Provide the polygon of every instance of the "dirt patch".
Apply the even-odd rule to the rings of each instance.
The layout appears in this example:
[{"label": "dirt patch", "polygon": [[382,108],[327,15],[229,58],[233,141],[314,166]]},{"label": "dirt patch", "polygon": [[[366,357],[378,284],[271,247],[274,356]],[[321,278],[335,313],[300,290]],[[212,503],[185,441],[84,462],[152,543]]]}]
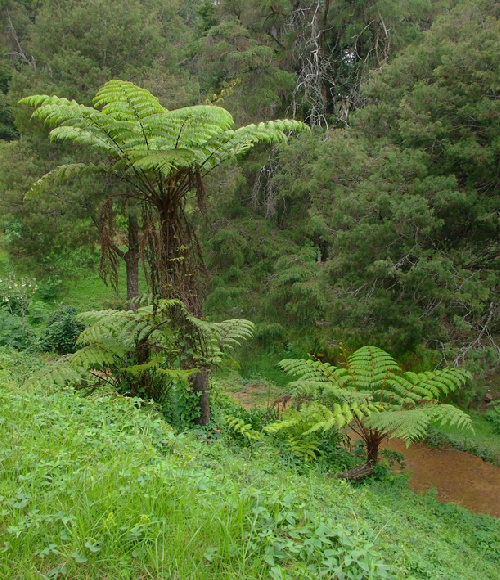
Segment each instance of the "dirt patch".
[{"label": "dirt patch", "polygon": [[403,441],[397,440],[390,440],[383,443],[382,447],[387,449],[396,450],[404,455],[406,464],[406,471],[412,472],[410,487],[415,493],[424,492],[432,488],[437,488],[437,498],[443,502],[458,503],[472,512],[500,517],[500,467],[487,463],[470,454],[450,448],[432,449],[420,443],[413,444],[407,449]]},{"label": "dirt patch", "polygon": [[267,385],[263,383],[249,383],[242,387],[240,385],[239,390],[227,390],[227,393],[230,395],[245,408],[264,407],[272,407],[274,402],[279,395],[280,390],[276,388],[271,388]]}]

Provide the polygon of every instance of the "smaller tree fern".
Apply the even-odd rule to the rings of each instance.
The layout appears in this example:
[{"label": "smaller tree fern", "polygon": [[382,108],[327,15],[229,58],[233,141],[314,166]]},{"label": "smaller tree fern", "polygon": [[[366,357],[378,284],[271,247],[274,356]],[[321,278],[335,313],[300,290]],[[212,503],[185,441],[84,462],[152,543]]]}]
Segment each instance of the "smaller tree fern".
[{"label": "smaller tree fern", "polygon": [[[30,380],[44,383],[48,386],[71,384],[88,389],[94,389],[106,382],[122,394],[140,397],[162,403],[173,391],[181,389],[190,394],[189,378],[199,372],[200,368],[207,369],[220,363],[230,350],[252,335],[253,323],[243,319],[228,320],[217,323],[202,321],[190,315],[183,304],[177,299],[159,301],[154,305],[147,305],[134,310],[101,310],[82,313],[76,317],[87,325],[78,338],[78,350],[72,355],[61,359],[39,371]],[[184,357],[188,357],[192,368],[186,368]]]},{"label": "smaller tree fern", "polygon": [[[337,367],[316,360],[286,359],[280,362],[281,368],[297,379],[288,385],[295,398],[304,402],[300,413],[310,415],[309,407],[320,403],[324,408],[321,419],[311,426],[308,433],[321,429],[350,427],[364,440],[369,465],[373,466],[377,464],[379,445],[385,437],[399,437],[408,444],[424,436],[431,422],[448,423],[472,431],[471,419],[467,414],[450,404],[441,404],[440,399],[459,388],[470,376],[466,371],[456,368],[447,368],[421,373],[403,372],[394,359],[386,352],[374,346],[365,346],[346,358],[345,366]],[[297,419],[296,410],[294,415],[270,428],[278,429]]]}]

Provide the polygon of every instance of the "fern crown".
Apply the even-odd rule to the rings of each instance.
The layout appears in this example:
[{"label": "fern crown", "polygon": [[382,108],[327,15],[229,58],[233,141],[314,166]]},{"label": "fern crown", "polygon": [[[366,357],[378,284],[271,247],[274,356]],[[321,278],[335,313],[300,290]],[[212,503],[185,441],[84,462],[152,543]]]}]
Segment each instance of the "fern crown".
[{"label": "fern crown", "polygon": [[424,436],[431,422],[454,424],[466,429],[472,429],[470,416],[452,405],[439,404],[439,400],[460,388],[470,376],[465,370],[454,368],[447,368],[420,373],[404,372],[389,354],[373,345],[361,348],[348,357],[344,367],[336,367],[316,360],[286,359],[280,362],[280,367],[297,380],[289,384],[295,397],[307,401],[322,402],[329,413],[323,410],[323,419],[317,423],[317,428],[329,429],[334,423],[338,428],[357,420],[364,428],[376,430],[382,434],[401,438],[409,442]]},{"label": "fern crown", "polygon": [[[35,107],[32,117],[44,120],[47,125],[53,128],[50,133],[51,140],[70,140],[103,152],[116,159],[114,170],[121,171],[126,167],[134,171],[155,171],[167,177],[180,168],[191,168],[204,174],[226,160],[247,151],[259,142],[286,142],[286,132],[308,129],[303,123],[291,120],[270,121],[234,129],[234,121],[229,112],[218,106],[193,106],[170,111],[163,107],[150,92],[126,81],[113,80],[106,83],[94,97],[94,107],[88,107],[67,99],[54,96],[36,95],[24,98],[19,102]],[[85,170],[82,165],[72,166],[70,172]],[[54,177],[59,178],[63,177],[59,168]]]}]

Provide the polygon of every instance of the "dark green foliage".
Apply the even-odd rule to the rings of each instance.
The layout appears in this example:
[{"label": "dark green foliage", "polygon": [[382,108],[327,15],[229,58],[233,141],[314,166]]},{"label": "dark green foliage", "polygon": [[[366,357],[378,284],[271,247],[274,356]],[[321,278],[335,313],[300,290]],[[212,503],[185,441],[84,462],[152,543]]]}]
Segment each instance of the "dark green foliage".
[{"label": "dark green foliage", "polygon": [[500,434],[500,401],[495,401],[490,404],[490,407],[486,413],[487,418],[493,425],[495,433]]},{"label": "dark green foliage", "polygon": [[77,320],[76,315],[76,311],[71,306],[60,306],[51,316],[41,340],[41,346],[44,350],[56,352],[61,355],[73,353],[77,350],[76,342],[78,337],[85,327],[84,323]]},{"label": "dark green foliage", "polygon": [[33,338],[34,337],[27,333],[26,325],[23,323],[20,317],[0,308],[0,346],[9,346],[19,350],[25,350],[34,344]]}]

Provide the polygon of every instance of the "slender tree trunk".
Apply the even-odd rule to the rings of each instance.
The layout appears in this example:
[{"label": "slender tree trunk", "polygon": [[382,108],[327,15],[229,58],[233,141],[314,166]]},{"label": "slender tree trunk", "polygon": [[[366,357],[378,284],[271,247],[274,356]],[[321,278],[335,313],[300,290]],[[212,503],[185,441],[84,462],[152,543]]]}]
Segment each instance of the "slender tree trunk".
[{"label": "slender tree trunk", "polygon": [[200,415],[196,422],[199,425],[204,426],[208,424],[210,420],[210,406],[208,388],[208,371],[206,368],[202,368],[199,373],[198,373],[191,378],[193,392],[199,394],[199,399]]},{"label": "slender tree trunk", "polygon": [[138,307],[137,303],[131,301],[139,296],[139,224],[137,216],[134,212],[130,211],[128,217],[128,250],[125,254],[128,308],[135,311]]}]

